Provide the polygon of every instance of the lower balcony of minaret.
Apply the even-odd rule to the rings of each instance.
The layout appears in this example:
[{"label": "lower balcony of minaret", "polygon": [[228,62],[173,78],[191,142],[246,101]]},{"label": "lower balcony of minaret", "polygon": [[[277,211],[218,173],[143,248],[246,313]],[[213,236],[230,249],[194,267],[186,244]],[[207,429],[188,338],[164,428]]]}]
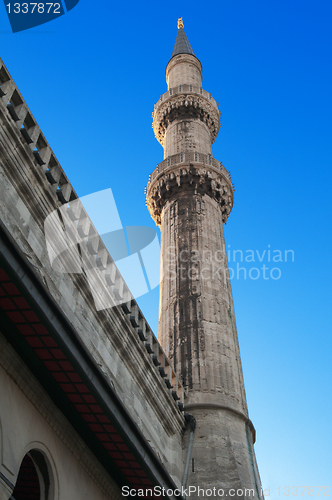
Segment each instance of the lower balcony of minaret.
[{"label": "lower balcony of minaret", "polygon": [[222,219],[225,224],[233,206],[234,191],[234,187],[231,180],[230,174],[221,163],[210,155],[196,153],[180,153],[170,156],[158,165],[149,177],[149,181],[146,188],[147,200],[147,205],[150,213],[156,224],[160,226],[162,210],[166,201],[184,189],[198,193],[207,194],[213,198],[220,204],[222,211]]}]

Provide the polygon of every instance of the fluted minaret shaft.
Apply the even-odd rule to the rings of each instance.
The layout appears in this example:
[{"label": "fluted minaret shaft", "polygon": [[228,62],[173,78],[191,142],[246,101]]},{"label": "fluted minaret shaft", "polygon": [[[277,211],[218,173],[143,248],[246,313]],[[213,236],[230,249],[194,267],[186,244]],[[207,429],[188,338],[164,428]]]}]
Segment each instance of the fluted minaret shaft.
[{"label": "fluted minaret shaft", "polygon": [[159,100],[155,107],[153,125],[156,137],[164,148],[164,160],[151,175],[147,189],[147,203],[152,216],[161,229],[161,269],[159,323],[159,340],[188,392],[184,408],[194,415],[197,421],[197,426],[189,484],[203,487],[238,488],[253,488],[255,497],[260,499],[260,482],[253,450],[254,430],[248,416],[224,238],[223,228],[233,204],[233,189],[229,174],[220,162],[212,158],[212,145],[219,131],[220,121],[218,106],[210,94],[202,89],[202,65],[195,56],[182,28],[180,28],[172,57],[166,68],[168,91]]},{"label": "fluted minaret shaft", "polygon": [[[174,97],[172,103],[177,109],[181,108],[182,101],[185,94],[182,94],[182,90],[188,91],[188,98],[184,103],[184,109],[178,113],[174,113],[168,118],[171,120],[165,132],[164,147],[164,158],[182,152],[195,152],[207,155],[212,154],[211,141],[211,135],[208,124],[201,117],[201,113],[205,113],[199,103],[204,102],[202,98],[194,98],[195,94],[201,95],[202,83],[202,67],[200,62],[195,56],[188,54],[181,54],[172,58],[167,67],[166,76],[169,91],[173,92]],[[216,124],[218,127],[218,109],[215,105],[215,118]]]}]

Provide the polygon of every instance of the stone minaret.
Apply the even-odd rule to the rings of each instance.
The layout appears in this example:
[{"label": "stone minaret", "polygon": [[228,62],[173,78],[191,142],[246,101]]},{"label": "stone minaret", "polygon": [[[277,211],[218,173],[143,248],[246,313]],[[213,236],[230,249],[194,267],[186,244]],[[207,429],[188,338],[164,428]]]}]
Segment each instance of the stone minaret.
[{"label": "stone minaret", "polygon": [[[159,340],[187,391],[184,410],[193,415],[197,423],[190,463],[188,485],[204,488],[253,489],[255,498],[262,498],[260,481],[253,448],[255,431],[248,415],[225,246],[223,227],[233,206],[233,188],[228,171],[213,157],[211,147],[220,129],[220,115],[217,103],[208,92],[202,89],[202,65],[195,55],[187,38],[180,18],[174,50],[166,68],[167,92],[160,97],[153,114],[153,126],[156,137],[164,149],[164,159],[150,177],[147,189],[147,204],[152,217],[161,230],[161,270],[159,324]],[[244,494],[239,493],[232,498],[243,498]]]}]

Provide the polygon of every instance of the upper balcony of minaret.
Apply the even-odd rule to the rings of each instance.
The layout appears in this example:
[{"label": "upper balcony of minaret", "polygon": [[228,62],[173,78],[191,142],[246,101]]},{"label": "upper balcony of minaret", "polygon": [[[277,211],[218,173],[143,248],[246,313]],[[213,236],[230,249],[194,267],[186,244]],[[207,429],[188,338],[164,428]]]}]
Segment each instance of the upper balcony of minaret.
[{"label": "upper balcony of minaret", "polygon": [[177,36],[171,58],[166,67],[166,78],[168,86],[168,91],[162,95],[154,107],[153,118],[153,127],[156,138],[164,148],[164,158],[182,152],[195,152],[207,155],[212,155],[211,145],[216,138],[220,127],[220,113],[216,102],[209,93],[202,89],[202,66],[195,54],[183,29],[182,19],[179,19]]},{"label": "upper balcony of minaret", "polygon": [[[218,104],[211,95],[200,86],[184,83],[170,89],[160,97],[154,108],[153,117],[153,130],[158,141],[164,148],[165,158],[170,155],[176,154],[185,149],[195,151],[204,154],[212,154],[211,146],[218,134],[220,127],[220,114]],[[175,127],[179,122],[187,120],[199,122],[200,127],[193,127],[192,133],[185,127]],[[182,144],[176,144],[171,140],[173,147],[170,151],[170,140],[165,135],[175,135],[176,133],[178,141],[187,142],[186,147]],[[175,128],[174,134],[169,133]],[[201,135],[205,137],[200,140]]]}]

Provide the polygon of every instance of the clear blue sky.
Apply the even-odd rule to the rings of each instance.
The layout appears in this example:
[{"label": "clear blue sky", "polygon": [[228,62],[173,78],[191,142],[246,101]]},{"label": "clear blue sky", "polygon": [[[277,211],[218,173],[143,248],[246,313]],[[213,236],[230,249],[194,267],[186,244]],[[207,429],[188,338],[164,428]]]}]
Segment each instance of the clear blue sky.
[{"label": "clear blue sky", "polygon": [[[155,226],[145,206],[144,190],[149,174],[163,158],[163,152],[151,129],[151,112],[161,93],[166,91],[165,68],[171,54],[177,32],[177,18],[183,16],[186,33],[197,56],[203,64],[203,85],[221,105],[222,127],[213,149],[214,156],[230,170],[235,187],[235,204],[224,231],[230,250],[259,250],[294,250],[294,262],[269,263],[266,256],[262,263],[238,263],[244,268],[279,267],[281,279],[244,279],[244,271],[232,283],[239,337],[250,415],[257,431],[256,453],[264,489],[271,487],[271,499],[284,498],[288,486],[329,486],[332,497],[331,309],[331,206],[332,110],[331,100],[332,4],[330,0],[231,1],[147,3],[80,0],[78,6],[57,20],[27,32],[12,34],[4,6],[0,5],[0,54],[77,192],[81,196],[106,188],[112,188],[123,225]],[[157,288],[140,301],[141,308],[157,334],[158,292]]]}]

